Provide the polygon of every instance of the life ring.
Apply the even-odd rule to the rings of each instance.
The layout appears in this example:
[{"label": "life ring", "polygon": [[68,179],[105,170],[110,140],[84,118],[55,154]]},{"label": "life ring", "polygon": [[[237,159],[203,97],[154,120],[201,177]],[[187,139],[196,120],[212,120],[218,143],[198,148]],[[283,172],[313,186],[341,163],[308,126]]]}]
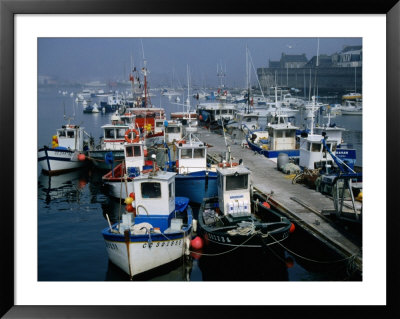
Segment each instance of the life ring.
[{"label": "life ring", "polygon": [[[138,130],[134,129],[128,129],[125,133],[124,138],[125,136],[125,141],[128,143],[135,143],[139,142],[140,137],[139,134]],[[129,137],[130,133],[135,133],[135,137],[134,139],[130,139]]]}]

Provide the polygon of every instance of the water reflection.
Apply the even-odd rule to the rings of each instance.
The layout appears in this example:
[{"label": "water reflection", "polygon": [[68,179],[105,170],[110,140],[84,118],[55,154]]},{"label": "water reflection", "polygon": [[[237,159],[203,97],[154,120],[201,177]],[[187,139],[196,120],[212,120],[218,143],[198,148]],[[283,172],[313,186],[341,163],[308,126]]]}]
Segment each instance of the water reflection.
[{"label": "water reflection", "polygon": [[88,181],[86,174],[84,174],[84,169],[74,171],[70,172],[59,175],[51,176],[40,173],[38,181],[39,199],[44,200],[46,204],[50,204],[51,201],[58,199],[62,199],[68,202],[79,202],[83,188],[87,185]]}]

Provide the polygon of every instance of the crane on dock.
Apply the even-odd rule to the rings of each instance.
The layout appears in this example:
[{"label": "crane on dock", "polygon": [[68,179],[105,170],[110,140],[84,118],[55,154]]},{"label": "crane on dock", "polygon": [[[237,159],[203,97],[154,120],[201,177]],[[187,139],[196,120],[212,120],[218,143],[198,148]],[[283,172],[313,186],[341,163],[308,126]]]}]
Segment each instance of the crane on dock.
[{"label": "crane on dock", "polygon": [[[324,188],[333,190],[332,194],[334,205],[334,210],[323,210],[322,213],[326,215],[333,214],[337,217],[344,220],[357,222],[361,223],[362,219],[362,203],[360,206],[355,199],[353,189],[355,185],[353,183],[359,184],[362,180],[362,173],[358,172],[354,170],[342,160],[332,153],[326,142],[327,136],[325,135],[322,141],[325,151],[329,153],[339,169],[329,172],[328,171],[328,167],[326,174],[321,175],[321,181],[319,188],[324,192]],[[345,202],[347,193],[350,197],[350,204]]]}]

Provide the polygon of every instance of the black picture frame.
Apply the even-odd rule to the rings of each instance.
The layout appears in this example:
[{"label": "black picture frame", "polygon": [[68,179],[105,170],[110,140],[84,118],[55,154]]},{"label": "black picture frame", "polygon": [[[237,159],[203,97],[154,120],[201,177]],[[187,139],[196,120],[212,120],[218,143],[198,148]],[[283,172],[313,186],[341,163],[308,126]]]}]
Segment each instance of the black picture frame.
[{"label": "black picture frame", "polygon": [[[48,1],[0,0],[0,56],[1,60],[0,77],[0,130],[1,134],[0,143],[3,154],[0,158],[3,184],[1,195],[1,220],[4,226],[1,231],[0,286],[0,315],[9,318],[111,318],[116,317],[157,318],[161,316],[176,317],[188,316],[193,317],[243,317],[256,314],[262,316],[286,318],[290,316],[305,317],[316,316],[350,318],[369,315],[373,318],[400,318],[399,301],[397,290],[399,282],[399,272],[397,271],[399,234],[396,228],[399,223],[399,210],[396,206],[396,183],[399,173],[395,168],[399,158],[398,153],[400,94],[399,70],[400,44],[400,4],[396,0],[386,1],[362,0],[350,1],[338,0],[333,2],[317,1],[305,1],[266,2],[262,4],[254,1],[234,5],[227,2],[203,1],[199,3],[188,1],[137,0],[132,1],[116,0],[90,1],[58,0]],[[386,142],[387,152],[386,172],[382,172],[377,158],[377,174],[387,174],[387,198],[381,198],[376,200],[386,201],[387,235],[387,306],[228,306],[194,306],[198,303],[193,299],[193,306],[26,306],[15,305],[14,270],[14,211],[15,207],[14,180],[15,167],[14,162],[14,139],[7,134],[14,131],[15,118],[14,113],[14,18],[16,14],[147,14],[226,14],[230,13],[265,14],[385,14],[387,21],[387,62],[386,66],[387,76],[387,138]],[[384,212],[376,212],[378,216]]]}]

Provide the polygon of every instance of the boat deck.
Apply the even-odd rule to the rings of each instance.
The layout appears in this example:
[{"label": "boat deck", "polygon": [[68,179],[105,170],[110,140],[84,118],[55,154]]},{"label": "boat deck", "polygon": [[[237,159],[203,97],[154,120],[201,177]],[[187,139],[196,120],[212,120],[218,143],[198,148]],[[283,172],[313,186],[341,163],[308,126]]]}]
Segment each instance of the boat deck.
[{"label": "boat deck", "polygon": [[[266,196],[288,216],[304,229],[329,246],[345,258],[351,258],[358,269],[362,272],[362,255],[361,240],[348,231],[342,226],[323,214],[324,211],[332,211],[334,208],[333,200],[327,196],[304,185],[300,184],[292,184],[292,178],[277,170],[277,164],[276,159],[272,160],[249,149],[243,149],[242,144],[242,140],[233,140],[226,134],[227,142],[231,149],[231,154],[235,161],[243,160],[243,164],[252,171],[252,182],[255,190]],[[199,127],[198,131],[198,135],[201,140],[212,146],[208,151],[208,155],[212,158],[220,160],[222,154],[226,149],[224,138],[220,135]]]}]

